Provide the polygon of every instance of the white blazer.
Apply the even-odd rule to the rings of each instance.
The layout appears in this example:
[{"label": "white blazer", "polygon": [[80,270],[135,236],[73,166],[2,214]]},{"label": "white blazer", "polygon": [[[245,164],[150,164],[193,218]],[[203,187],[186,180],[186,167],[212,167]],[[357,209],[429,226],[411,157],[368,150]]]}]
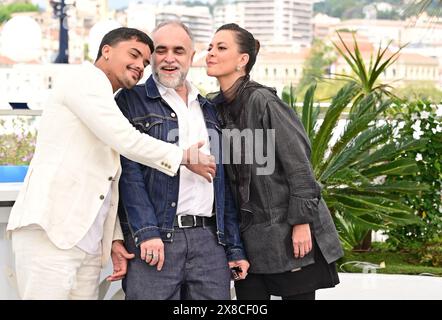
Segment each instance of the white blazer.
[{"label": "white blazer", "polygon": [[177,146],[160,141],[137,131],[123,115],[115,102],[111,83],[102,71],[90,63],[85,63],[77,69],[67,73],[54,89],[53,94],[45,107],[38,132],[36,149],[23,185],[11,212],[7,228],[9,237],[12,230],[32,224],[37,224],[45,230],[50,240],[59,248],[66,249],[74,247],[85,235],[92,225],[111,186],[111,204],[104,227],[102,265],[106,265],[110,254],[112,239],[123,239],[117,215],[118,193],[118,183],[121,171],[120,154],[132,160],[154,168],[172,176],[176,174],[182,159],[183,150]]}]

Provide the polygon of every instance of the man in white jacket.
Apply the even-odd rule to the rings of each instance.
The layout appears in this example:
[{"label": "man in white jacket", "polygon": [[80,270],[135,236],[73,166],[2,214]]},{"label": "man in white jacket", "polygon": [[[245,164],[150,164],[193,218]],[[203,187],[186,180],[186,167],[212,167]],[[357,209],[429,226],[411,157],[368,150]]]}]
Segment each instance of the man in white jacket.
[{"label": "man in white jacket", "polygon": [[123,238],[117,216],[118,186],[121,171],[120,154],[132,160],[151,167],[171,176],[176,175],[181,164],[210,181],[215,174],[214,158],[198,151],[201,143],[186,150],[153,138],[136,130],[121,113],[112,96],[119,88],[132,88],[142,77],[144,69],[148,64],[153,47],[152,41],[144,32],[129,28],[120,28],[110,32],[103,38],[95,65],[87,63],[71,74],[66,74],[63,80],[56,84],[53,95],[45,107],[39,130],[35,152],[22,188],[12,209],[7,229],[12,238],[19,296],[24,299],[97,299],[101,267],[106,265],[112,249],[114,273],[107,279],[111,281],[121,279],[126,273],[127,259],[133,258],[124,248],[122,242]]}]

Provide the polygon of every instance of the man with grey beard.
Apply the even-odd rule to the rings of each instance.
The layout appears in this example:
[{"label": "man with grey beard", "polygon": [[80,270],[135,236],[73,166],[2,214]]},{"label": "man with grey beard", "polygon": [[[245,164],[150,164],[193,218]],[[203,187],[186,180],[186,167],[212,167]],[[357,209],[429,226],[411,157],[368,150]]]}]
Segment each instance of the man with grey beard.
[{"label": "man with grey beard", "polygon": [[185,25],[178,21],[168,21],[157,26],[153,32],[155,49],[152,58],[152,76],[142,85],[137,86],[132,90],[124,90],[115,98],[122,112],[138,130],[161,140],[179,144],[183,148],[199,142],[201,153],[217,155],[216,173],[210,183],[182,166],[177,176],[169,177],[156,170],[121,157],[122,173],[120,184],[121,200],[119,210],[119,215],[127,249],[137,257],[129,261],[127,275],[123,281],[123,287],[127,299],[183,299],[230,299],[230,267],[240,267],[239,279],[245,278],[248,268],[238,228],[237,214],[222,163],[222,137],[215,107],[199,94],[198,90],[186,79],[195,52],[191,33]]}]

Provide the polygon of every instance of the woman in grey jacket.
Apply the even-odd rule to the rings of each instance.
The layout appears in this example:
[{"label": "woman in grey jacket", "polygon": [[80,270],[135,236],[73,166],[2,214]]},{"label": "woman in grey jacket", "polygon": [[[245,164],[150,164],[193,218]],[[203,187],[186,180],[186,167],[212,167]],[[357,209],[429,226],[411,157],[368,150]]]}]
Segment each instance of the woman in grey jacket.
[{"label": "woman in grey jacket", "polygon": [[239,209],[241,234],[250,264],[249,273],[245,280],[234,282],[238,299],[269,299],[271,294],[287,299],[315,299],[315,290],[332,287],[339,283],[335,262],[343,253],[330,213],[321,195],[321,189],[315,179],[310,163],[310,145],[302,124],[294,112],[278,98],[274,90],[250,80],[249,75],[259,50],[259,43],[251,33],[235,24],[228,24],[219,28],[211,42],[206,60],[208,76],[215,76],[220,84],[221,92],[212,99],[219,107],[221,121],[224,125],[226,141],[230,146],[226,170],[229,174],[235,191],[237,205]]}]

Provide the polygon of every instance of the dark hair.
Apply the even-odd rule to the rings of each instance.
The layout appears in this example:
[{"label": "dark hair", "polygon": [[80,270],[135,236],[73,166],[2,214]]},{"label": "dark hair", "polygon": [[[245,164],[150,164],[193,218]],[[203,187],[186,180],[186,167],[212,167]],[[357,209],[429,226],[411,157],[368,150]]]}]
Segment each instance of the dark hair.
[{"label": "dark hair", "polygon": [[137,29],[124,27],[120,27],[109,32],[104,36],[100,44],[97,56],[96,61],[102,56],[102,49],[105,45],[114,46],[120,42],[129,40],[134,39],[145,44],[149,46],[151,52],[155,51],[152,39],[144,32]]},{"label": "dark hair", "polygon": [[216,32],[223,30],[227,30],[234,31],[236,36],[235,38],[237,43],[239,47],[239,53],[245,53],[249,55],[249,60],[245,68],[246,74],[249,74],[256,61],[256,58],[260,48],[260,44],[258,40],[256,40],[252,34],[248,31],[234,23],[230,23],[222,26],[218,28]]}]

